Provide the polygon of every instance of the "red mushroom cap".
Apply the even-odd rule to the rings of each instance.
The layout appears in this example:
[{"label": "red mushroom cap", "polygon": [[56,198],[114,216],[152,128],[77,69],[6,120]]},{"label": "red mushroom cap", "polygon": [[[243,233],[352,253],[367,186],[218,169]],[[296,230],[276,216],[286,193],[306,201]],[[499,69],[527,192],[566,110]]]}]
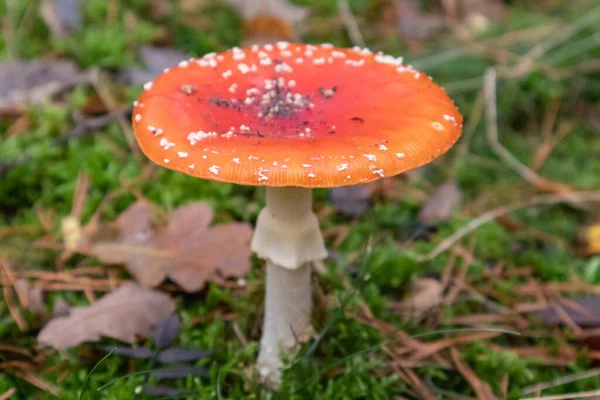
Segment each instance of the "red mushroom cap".
[{"label": "red mushroom cap", "polygon": [[248,185],[318,187],[332,187],[362,183],[393,175],[424,165],[447,151],[459,138],[462,128],[462,117],[448,95],[426,75],[390,56],[372,53],[365,49],[342,49],[327,45],[304,45],[279,42],[275,45],[255,46],[184,61],[147,84],[133,110],[133,128],[142,150],[156,164],[194,176],[212,180]]}]

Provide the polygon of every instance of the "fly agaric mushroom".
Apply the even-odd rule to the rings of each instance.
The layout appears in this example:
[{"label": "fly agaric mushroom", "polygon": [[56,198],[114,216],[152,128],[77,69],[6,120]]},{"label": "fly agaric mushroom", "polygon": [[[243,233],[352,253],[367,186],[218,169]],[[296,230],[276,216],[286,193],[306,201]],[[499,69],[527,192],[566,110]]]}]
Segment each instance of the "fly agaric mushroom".
[{"label": "fly agaric mushroom", "polygon": [[183,61],[144,86],[144,91],[133,107],[133,125],[136,137],[144,153],[157,164],[189,175],[214,181],[266,187],[266,206],[259,215],[252,243],[252,250],[267,263],[265,314],[258,364],[261,376],[268,383],[277,384],[282,366],[280,351],[290,348],[310,325],[311,299],[311,263],[325,258],[327,254],[316,216],[312,211],[312,188],[326,188],[363,183],[395,175],[428,163],[448,150],[459,138],[462,128],[462,117],[449,97],[424,74],[402,63],[402,59],[358,48],[350,49],[335,48],[331,45],[306,45],[281,42],[274,45],[254,46]]}]

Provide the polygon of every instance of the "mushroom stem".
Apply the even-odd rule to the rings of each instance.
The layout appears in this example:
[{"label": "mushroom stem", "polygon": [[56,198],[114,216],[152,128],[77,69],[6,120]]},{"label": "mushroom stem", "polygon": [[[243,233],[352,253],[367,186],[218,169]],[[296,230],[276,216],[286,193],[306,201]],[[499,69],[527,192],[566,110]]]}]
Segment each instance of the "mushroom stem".
[{"label": "mushroom stem", "polygon": [[281,351],[289,351],[309,329],[312,303],[311,294],[311,262],[325,258],[327,254],[316,216],[312,210],[312,190],[307,188],[287,187],[275,188],[267,187],[267,204],[258,217],[254,236],[252,242],[252,249],[259,257],[267,260],[267,269],[264,324],[258,363],[259,371],[265,383],[273,388],[278,385],[282,366]]},{"label": "mushroom stem", "polygon": [[280,266],[267,259],[266,266],[267,270],[264,321],[259,355],[257,360],[259,373],[264,384],[275,389],[279,383],[283,363],[281,358],[282,352],[289,352],[310,328],[310,317],[312,306],[311,267],[309,263],[305,264],[299,268],[291,270]]},{"label": "mushroom stem", "polygon": [[267,205],[259,214],[252,243],[252,249],[259,258],[270,260],[284,268],[295,269],[306,263],[325,258],[327,254],[319,227],[318,220],[312,209],[312,189],[293,187],[267,187],[266,193]]}]

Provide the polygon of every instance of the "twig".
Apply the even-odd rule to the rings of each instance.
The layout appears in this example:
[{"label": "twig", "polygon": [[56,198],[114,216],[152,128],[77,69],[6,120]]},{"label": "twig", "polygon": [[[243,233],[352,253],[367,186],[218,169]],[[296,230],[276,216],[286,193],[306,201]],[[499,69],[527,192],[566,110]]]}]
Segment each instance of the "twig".
[{"label": "twig", "polygon": [[1,395],[0,396],[0,400],[7,400],[14,394],[16,393],[15,388],[12,388],[10,389]]},{"label": "twig", "polygon": [[525,54],[525,59],[533,60],[540,57],[556,46],[566,41],[580,31],[596,22],[596,20],[600,19],[600,7],[596,7],[586,13],[580,18],[576,20],[562,29],[559,30],[545,40],[540,42]]},{"label": "twig", "polygon": [[489,386],[480,379],[475,373],[462,359],[456,348],[452,347],[450,350],[450,354],[454,364],[461,374],[467,381],[477,396],[478,399],[483,400],[495,400],[496,398],[492,392]]},{"label": "twig", "polygon": [[232,327],[235,334],[238,339],[245,349],[248,345],[248,341],[236,320],[232,320]]},{"label": "twig", "polygon": [[438,67],[441,67],[460,58],[462,56],[481,53],[480,49],[484,47],[495,50],[522,41],[538,42],[540,37],[544,37],[556,30],[556,24],[548,24],[541,26],[508,32],[499,37],[479,41],[478,43],[472,43],[466,46],[457,48],[453,48],[427,56],[417,60],[412,61],[412,65],[419,69],[430,71]]},{"label": "twig", "polygon": [[496,69],[490,68],[484,77],[484,83],[483,87],[485,108],[486,124],[486,135],[490,146],[496,155],[500,158],[512,169],[520,175],[525,180],[535,186],[539,190],[556,193],[561,193],[563,197],[571,201],[574,199],[568,193],[574,191],[571,187],[565,184],[548,180],[540,176],[531,169],[522,163],[499,142],[498,135],[496,96]]},{"label": "twig", "polygon": [[550,103],[546,110],[544,117],[541,124],[541,135],[544,140],[548,140],[552,135],[559,113],[562,101],[562,98],[554,98]]},{"label": "twig", "polygon": [[485,340],[494,338],[502,334],[503,332],[496,330],[487,330],[482,329],[481,331],[475,333],[458,336],[451,338],[445,338],[437,341],[424,344],[420,349],[416,350],[413,354],[403,359],[409,363],[414,363],[433,356],[446,349],[454,347],[461,344],[469,344],[476,340]]},{"label": "twig", "polygon": [[140,150],[138,146],[130,124],[124,117],[123,113],[119,112],[119,107],[113,96],[102,81],[99,72],[92,77],[91,82],[101,100],[112,116],[119,123],[129,147],[133,154],[139,154]]},{"label": "twig", "polygon": [[412,369],[406,368],[402,368],[401,370],[404,374],[404,376],[409,379],[404,379],[419,395],[423,400],[434,400],[437,398],[423,382],[419,378]]},{"label": "twig", "polygon": [[86,201],[91,185],[91,178],[89,174],[85,172],[80,172],[77,176],[76,181],[75,192],[74,192],[70,216],[76,219],[76,220],[80,220]]},{"label": "twig", "polygon": [[357,23],[352,12],[349,4],[347,0],[337,0],[337,6],[343,23],[352,42],[356,46],[365,47],[365,42]]},{"label": "twig", "polygon": [[559,395],[540,396],[536,397],[521,398],[520,400],[566,400],[573,399],[588,398],[592,398],[595,396],[600,396],[600,389],[598,390],[582,392]]},{"label": "twig", "polygon": [[596,72],[600,71],[600,59],[596,58],[587,60],[575,65],[557,68],[554,69],[554,72],[556,79],[563,79],[572,76],[576,73],[587,73]]},{"label": "twig", "polygon": [[40,227],[36,225],[22,225],[18,226],[10,226],[0,227],[0,237],[7,236],[29,235],[38,233],[40,231]]},{"label": "twig", "polygon": [[7,306],[9,313],[21,331],[23,332],[27,330],[28,326],[19,309],[14,300],[14,295],[12,290],[15,286],[16,282],[11,268],[8,262],[0,258],[0,277],[2,278],[2,282],[6,282],[9,284],[3,284],[2,293],[3,291],[4,300]]},{"label": "twig", "polygon": [[443,299],[441,304],[446,305],[452,304],[455,300],[459,293],[463,290],[466,283],[466,278],[470,267],[473,263],[473,258],[472,253],[475,246],[474,240],[467,252],[466,250],[461,254],[455,250],[453,253],[457,255],[462,258],[462,264],[459,268],[455,276],[451,277],[452,285],[449,289],[446,295]]},{"label": "twig", "polygon": [[[6,11],[5,16],[3,23],[4,27],[3,31],[5,39],[5,43],[9,59],[14,60],[18,58],[18,45],[17,30],[13,19],[17,14],[17,1],[13,0],[5,0]],[[22,80],[22,73],[20,77],[21,82]]]},{"label": "twig", "polygon": [[547,158],[558,144],[561,141],[570,133],[573,131],[573,125],[570,121],[560,124],[555,133],[542,143],[536,152],[533,157],[532,166],[532,170],[539,170]]},{"label": "twig", "polygon": [[[477,127],[483,115],[483,97],[481,93],[477,95],[465,124],[463,131],[462,139],[461,140],[457,147],[455,162],[458,162],[465,159],[469,152],[469,149]],[[452,168],[452,174],[456,176],[458,168]]]},{"label": "twig", "polygon": [[[414,256],[415,260],[422,262],[431,260],[447,250],[454,244],[469,233],[483,225],[499,217],[524,208],[542,205],[553,205],[563,203],[567,201],[563,195],[555,194],[533,196],[530,200],[517,202],[488,211],[476,218],[472,220],[454,233],[442,241],[437,247],[427,254]],[[600,202],[600,191],[588,191],[586,192],[571,192],[570,195],[576,198],[578,202]]]},{"label": "twig", "polygon": [[34,374],[30,371],[26,370],[14,370],[13,373],[16,376],[26,381],[40,389],[53,395],[58,398],[61,397],[59,388],[52,384],[40,378]]}]

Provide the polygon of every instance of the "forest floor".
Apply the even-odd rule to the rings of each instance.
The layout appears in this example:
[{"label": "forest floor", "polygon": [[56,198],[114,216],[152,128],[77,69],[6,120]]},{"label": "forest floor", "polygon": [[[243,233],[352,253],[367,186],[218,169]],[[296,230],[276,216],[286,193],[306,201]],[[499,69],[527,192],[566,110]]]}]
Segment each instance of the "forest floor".
[{"label": "forest floor", "polygon": [[[561,395],[554,399],[600,396],[600,16],[599,1],[454,1],[326,0],[268,1],[263,16],[256,17],[249,1],[159,0],[16,1],[0,1],[0,257],[0,399],[126,399],[130,398],[275,399],[514,399]],[[451,151],[425,167],[358,188],[315,191],[315,207],[331,256],[314,267],[314,333],[288,362],[278,393],[262,390],[254,367],[263,313],[264,268],[261,261],[251,257],[246,241],[235,244],[239,262],[235,267],[204,263],[184,288],[163,269],[165,253],[177,263],[176,250],[147,247],[148,253],[114,249],[139,232],[125,221],[146,221],[152,235],[170,235],[164,225],[202,214],[216,248],[231,246],[231,235],[247,238],[264,202],[264,189],[208,182],[154,166],[137,148],[131,129],[131,105],[141,92],[143,83],[181,59],[277,39],[348,46],[358,45],[393,55],[428,74],[449,93],[465,117],[463,136]]]}]

